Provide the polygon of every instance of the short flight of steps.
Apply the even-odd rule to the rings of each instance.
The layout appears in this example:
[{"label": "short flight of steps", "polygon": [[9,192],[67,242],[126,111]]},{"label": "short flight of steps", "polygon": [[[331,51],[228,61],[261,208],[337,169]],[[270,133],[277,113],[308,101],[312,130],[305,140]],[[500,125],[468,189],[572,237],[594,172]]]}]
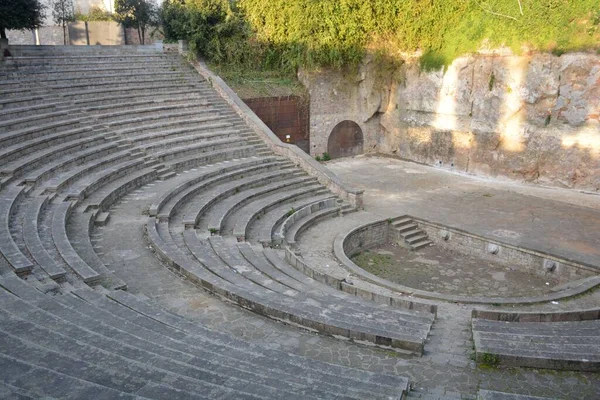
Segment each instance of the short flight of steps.
[{"label": "short flight of steps", "polygon": [[419,228],[418,224],[411,218],[407,216],[402,216],[392,220],[392,225],[402,240],[398,243],[412,250],[417,250],[433,244],[431,243],[426,232]]},{"label": "short flight of steps", "polygon": [[473,310],[472,328],[477,362],[493,366],[499,365],[566,370],[591,371],[600,371],[600,308],[576,311],[554,312],[549,313],[477,310]]},{"label": "short flight of steps", "polygon": [[164,309],[150,301],[123,291],[94,290],[85,287],[51,295],[44,294],[22,279],[14,277],[0,277],[0,398],[143,399],[288,399],[318,398],[323,399],[402,399],[408,390],[408,378],[374,373],[322,362],[257,345],[223,333],[211,330]]}]

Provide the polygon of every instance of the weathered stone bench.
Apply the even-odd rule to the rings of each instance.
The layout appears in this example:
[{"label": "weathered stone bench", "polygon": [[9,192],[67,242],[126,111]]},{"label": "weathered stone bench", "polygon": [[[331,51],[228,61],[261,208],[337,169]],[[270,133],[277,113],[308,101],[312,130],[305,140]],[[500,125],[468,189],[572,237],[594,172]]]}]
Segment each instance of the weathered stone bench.
[{"label": "weathered stone bench", "polygon": [[144,162],[143,160],[138,158],[139,159],[126,160],[123,162],[102,170],[102,171],[85,177],[78,183],[70,187],[65,195],[65,198],[70,199],[77,199],[81,200],[97,190],[106,184],[130,173],[134,170],[136,170],[143,166]]},{"label": "weathered stone bench", "polygon": [[58,265],[45,248],[39,235],[38,224],[42,211],[47,207],[49,200],[48,196],[38,196],[32,200],[27,209],[23,224],[23,235],[25,244],[29,252],[36,262],[48,275],[51,279],[59,281],[64,278],[66,273],[64,269]]},{"label": "weathered stone bench", "polygon": [[42,125],[38,125],[22,129],[7,132],[0,135],[0,144],[3,146],[8,146],[28,140],[44,137],[49,137],[49,134],[55,133],[57,132],[63,134],[66,132],[76,131],[78,127],[80,129],[86,128],[89,129],[89,127],[82,126],[82,123],[90,122],[84,118],[75,118],[73,119],[61,120]]},{"label": "weathered stone bench", "polygon": [[226,160],[246,158],[253,156],[264,156],[273,155],[269,152],[263,152],[261,148],[256,149],[256,146],[240,145],[228,148],[227,149],[204,153],[190,155],[186,157],[181,157],[164,162],[165,165],[176,171],[180,171],[204,165],[212,164]]},{"label": "weathered stone bench", "polygon": [[275,244],[282,244],[285,240],[286,244],[294,245],[298,235],[307,229],[319,220],[336,214],[341,210],[341,206],[334,200],[327,200],[329,201],[320,202],[303,207],[288,215],[273,235]]},{"label": "weathered stone bench", "polygon": [[32,270],[33,266],[32,262],[23,254],[15,242],[11,234],[10,227],[11,217],[15,211],[17,203],[22,200],[26,193],[26,187],[13,186],[0,190],[0,254],[4,257],[15,273],[20,274],[27,274]]},{"label": "weathered stone bench", "polygon": [[85,262],[73,248],[67,235],[66,225],[74,203],[69,201],[56,204],[52,209],[54,213],[52,219],[52,236],[54,244],[60,255],[68,266],[86,283],[90,285],[96,284],[101,279],[100,275]]},{"label": "weathered stone bench", "polygon": [[[78,290],[73,293],[51,297],[37,293],[24,282],[0,278],[0,299],[3,337],[14,342],[14,348],[2,347],[0,365],[8,365],[6,359],[30,366],[16,371],[29,371],[33,368],[45,369],[40,375],[30,374],[32,380],[58,376],[60,371],[62,391],[69,390],[70,394],[89,393],[91,397],[102,395],[110,398],[134,393],[139,396],[158,398],[191,398],[193,394],[242,398],[254,396],[272,398],[294,397],[315,398],[401,398],[408,389],[407,378],[383,375],[325,363],[261,347],[197,325],[127,293],[119,291],[110,293],[108,297],[90,290]],[[10,375],[3,368],[3,381],[17,387],[35,388],[37,397],[48,395],[60,396],[59,389],[52,385],[25,385],[16,373]],[[32,343],[44,343],[43,351],[34,351],[21,345],[25,339]],[[112,366],[128,364],[127,377]],[[53,358],[54,364],[43,364],[41,357]],[[165,375],[171,382],[177,382],[177,388],[165,383]]]},{"label": "weathered stone bench", "polygon": [[120,147],[120,142],[108,142],[103,144],[72,153],[68,153],[64,156],[49,163],[45,164],[41,167],[27,174],[23,181],[29,185],[33,186],[48,178],[66,170],[71,171],[73,166],[77,166],[101,158],[110,157],[114,155]]},{"label": "weathered stone bench", "polygon": [[[338,199],[334,197],[331,193],[325,193],[324,195],[320,195],[299,199],[292,204],[284,204],[276,207],[260,216],[260,220],[257,219],[258,215],[252,218],[245,227],[240,226],[237,232],[241,233],[244,228],[244,236],[248,240],[256,241],[260,243],[264,246],[268,246],[275,242],[272,237],[285,221],[292,215],[308,207],[315,208],[330,207],[334,207],[338,205]],[[254,231],[253,237],[250,237],[250,231]]]},{"label": "weathered stone bench", "polygon": [[[600,309],[567,312],[547,313],[524,313],[478,310],[474,312],[472,322],[473,337],[475,344],[477,362],[485,364],[568,370],[600,371]],[[482,319],[487,317],[495,319]]]},{"label": "weathered stone bench", "polygon": [[53,110],[49,112],[42,113],[40,109],[35,110],[31,110],[24,116],[15,117],[11,118],[11,113],[3,113],[4,120],[0,122],[0,129],[5,132],[13,130],[28,128],[34,126],[38,126],[42,122],[46,123],[64,120],[69,116],[69,112],[65,110]]},{"label": "weathered stone bench", "polygon": [[[264,196],[240,208],[237,212],[236,217],[232,218],[235,222],[233,228],[233,236],[240,241],[245,240],[248,227],[252,223],[258,219],[262,219],[264,214],[275,208],[280,207],[279,218],[276,220],[281,220],[285,214],[295,210],[293,204],[297,205],[302,203],[303,200],[324,196],[333,197],[332,193],[322,187],[316,190],[284,192],[280,193],[276,192],[270,195]],[[288,211],[284,211],[286,207]]]},{"label": "weathered stone bench", "polygon": [[89,162],[60,174],[57,176],[44,182],[44,186],[47,193],[54,193],[60,191],[72,184],[77,180],[85,176],[92,174],[99,169],[103,168],[107,168],[113,165],[130,161],[132,157],[130,150],[126,150],[101,156],[98,160]]},{"label": "weathered stone bench", "polygon": [[243,159],[220,163],[213,166],[208,166],[198,175],[181,183],[172,189],[164,192],[157,200],[153,202],[149,209],[149,214],[165,221],[169,219],[175,210],[177,209],[185,202],[200,191],[205,189],[224,180],[239,178],[240,176],[250,174],[269,169],[286,166],[281,161],[277,161],[275,157],[267,157],[263,158],[257,158]]},{"label": "weathered stone bench", "polygon": [[161,235],[155,222],[151,220],[148,225],[148,236],[154,247],[166,246],[166,253],[159,249],[154,249],[163,254],[187,276],[212,291],[224,296],[253,311],[283,321],[303,326],[324,333],[346,337],[359,341],[365,341],[380,345],[404,349],[419,354],[423,352],[423,344],[434,317],[402,312],[388,308],[381,315],[374,304],[370,313],[353,312],[337,313],[335,304],[322,304],[309,299],[306,295],[284,286],[263,275],[256,276],[249,265],[240,264],[240,261],[220,237],[212,236],[207,243],[200,241],[192,230],[184,231],[184,237],[188,247],[196,257],[196,263],[190,260],[176,248],[174,243],[169,244],[160,238],[170,235],[163,226]]},{"label": "weathered stone bench", "polygon": [[[238,174],[231,174],[222,178],[217,177],[202,184],[202,186],[193,191],[194,195],[199,192],[199,188],[204,188],[209,185],[215,186],[211,190],[203,191],[199,197],[194,198],[183,217],[183,223],[186,228],[193,228],[198,222],[206,210],[213,205],[229,197],[249,189],[263,185],[267,185],[273,182],[281,182],[286,179],[290,179],[297,176],[298,172],[288,167],[277,168],[278,165],[267,165],[266,168],[257,168]],[[182,199],[182,201],[187,201],[190,197]]]}]

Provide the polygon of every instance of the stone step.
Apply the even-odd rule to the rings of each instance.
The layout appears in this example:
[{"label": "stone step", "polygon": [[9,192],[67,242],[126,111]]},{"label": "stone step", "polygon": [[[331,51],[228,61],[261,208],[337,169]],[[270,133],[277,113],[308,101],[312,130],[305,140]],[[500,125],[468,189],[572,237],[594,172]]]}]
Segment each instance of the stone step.
[{"label": "stone step", "polygon": [[33,264],[21,251],[13,239],[10,228],[11,215],[15,213],[17,205],[26,196],[26,188],[22,186],[15,186],[4,189],[0,192],[0,252],[15,273],[21,275],[28,274],[33,268]]},{"label": "stone step", "polygon": [[52,280],[60,281],[65,278],[66,272],[52,257],[44,247],[42,240],[39,235],[38,225],[42,211],[47,207],[49,200],[49,196],[40,196],[33,199],[28,208],[26,214],[23,224],[23,234],[26,247],[29,252],[36,262],[48,275]]},{"label": "stone step", "polygon": [[501,365],[568,370],[595,371],[600,370],[600,320],[556,322],[509,322],[472,319],[473,338],[475,343],[476,357],[477,362],[492,365]]},{"label": "stone step", "polygon": [[287,219],[301,210],[318,210],[330,204],[332,205],[337,203],[336,198],[330,193],[326,193],[321,195],[304,198],[292,204],[287,204],[277,207],[260,217],[260,221],[255,220],[254,224],[246,228],[246,238],[252,241],[256,241],[260,243],[264,246],[269,246],[272,244],[280,245],[283,241],[278,239],[278,235],[281,228]]},{"label": "stone step", "polygon": [[430,240],[426,239],[422,239],[422,240],[410,244],[412,250],[416,250],[429,246],[433,244]]},{"label": "stone step", "polygon": [[149,209],[149,215],[168,220],[169,218],[178,207],[182,203],[198,192],[222,180],[230,179],[243,174],[252,174],[259,170],[264,170],[283,165],[273,157],[267,158],[261,158],[253,157],[251,158],[220,162],[215,165],[210,165],[203,167],[191,178],[178,183],[172,188],[166,191],[152,203]]},{"label": "stone step", "polygon": [[[244,172],[244,175],[233,174],[229,176],[225,177],[225,181],[218,178],[211,181],[204,182],[200,187],[197,186],[190,195],[194,195],[199,192],[199,189],[204,188],[208,185],[219,185],[209,190],[203,190],[199,197],[193,197],[189,196],[180,200],[182,201],[188,201],[190,205],[183,214],[183,223],[185,227],[191,229],[197,224],[207,210],[212,206],[216,204],[220,205],[226,200],[236,195],[236,200],[244,200],[248,199],[253,189],[260,188],[253,194],[258,195],[267,191],[282,188],[294,183],[308,181],[303,178],[296,182],[298,171],[290,168],[284,168],[273,170],[270,168],[265,172],[261,169],[255,169],[251,171]],[[294,179],[291,183],[284,181]],[[257,174],[254,172],[261,172]]]},{"label": "stone step", "polygon": [[[302,204],[302,199],[313,198],[320,196],[333,195],[319,184],[318,189],[312,190],[308,190],[310,186],[303,188],[304,190],[283,191],[263,196],[238,209],[238,210],[230,214],[229,220],[233,221],[232,234],[238,241],[242,241],[246,239],[249,226],[258,219],[262,219],[265,213],[278,207],[287,207],[289,211],[295,209],[294,205]],[[222,229],[224,233],[229,234],[229,229]],[[226,222],[223,226],[227,226]]]},{"label": "stone step", "polygon": [[52,237],[55,247],[66,264],[87,284],[92,286],[98,283],[101,278],[100,274],[93,269],[80,257],[72,246],[68,238],[66,225],[74,204],[70,202],[63,202],[53,206],[52,231]]}]

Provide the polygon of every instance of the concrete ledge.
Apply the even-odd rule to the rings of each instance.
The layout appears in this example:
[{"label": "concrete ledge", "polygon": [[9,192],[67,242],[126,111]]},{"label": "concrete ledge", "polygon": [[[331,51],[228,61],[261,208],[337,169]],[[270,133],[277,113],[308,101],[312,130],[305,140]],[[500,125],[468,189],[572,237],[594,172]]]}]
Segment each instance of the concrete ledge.
[{"label": "concrete ledge", "polygon": [[273,151],[277,154],[282,155],[288,158],[311,175],[316,177],[320,183],[324,185],[334,193],[347,201],[356,209],[362,209],[363,205],[363,190],[359,190],[351,187],[334,174],[296,146],[283,143],[254,113],[235,93],[221,78],[208,69],[205,63],[200,61],[191,63],[194,67],[213,87],[221,96],[264,141],[269,147]]},{"label": "concrete ledge", "polygon": [[[365,280],[376,284],[391,290],[427,299],[438,300],[461,303],[484,304],[523,304],[542,303],[566,298],[578,295],[586,292],[600,285],[600,275],[594,276],[581,281],[577,286],[550,294],[541,296],[527,297],[500,298],[496,297],[476,297],[458,296],[420,290],[397,284],[381,278],[364,270],[351,261],[346,253],[347,247],[346,243],[356,232],[367,229],[370,227],[384,224],[389,225],[388,219],[376,221],[361,225],[345,233],[338,234],[334,242],[334,253],[336,257],[345,268]],[[353,254],[366,248],[362,245],[361,249],[353,249]],[[383,241],[377,244],[383,244]]]},{"label": "concrete ledge", "polygon": [[496,321],[515,322],[552,322],[575,321],[595,320],[600,318],[600,308],[588,309],[567,311],[549,312],[521,312],[497,310],[490,310],[472,309],[472,318],[476,318]]}]

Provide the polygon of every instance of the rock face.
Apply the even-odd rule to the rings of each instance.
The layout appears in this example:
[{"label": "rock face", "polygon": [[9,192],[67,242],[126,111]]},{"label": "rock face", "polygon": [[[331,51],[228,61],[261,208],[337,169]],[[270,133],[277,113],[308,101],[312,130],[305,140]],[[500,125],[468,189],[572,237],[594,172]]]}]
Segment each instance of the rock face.
[{"label": "rock face", "polygon": [[382,74],[374,62],[366,60],[357,75],[328,71],[300,75],[311,94],[311,154],[319,154],[327,150],[328,135],[336,124],[345,119],[356,121],[363,131],[365,144],[364,151],[392,154],[406,159],[480,175],[507,178],[523,181],[596,191],[600,190],[600,55],[573,53],[558,57],[548,54],[525,56],[475,55],[457,59],[444,71],[422,72],[417,63],[406,63],[397,71]]}]

